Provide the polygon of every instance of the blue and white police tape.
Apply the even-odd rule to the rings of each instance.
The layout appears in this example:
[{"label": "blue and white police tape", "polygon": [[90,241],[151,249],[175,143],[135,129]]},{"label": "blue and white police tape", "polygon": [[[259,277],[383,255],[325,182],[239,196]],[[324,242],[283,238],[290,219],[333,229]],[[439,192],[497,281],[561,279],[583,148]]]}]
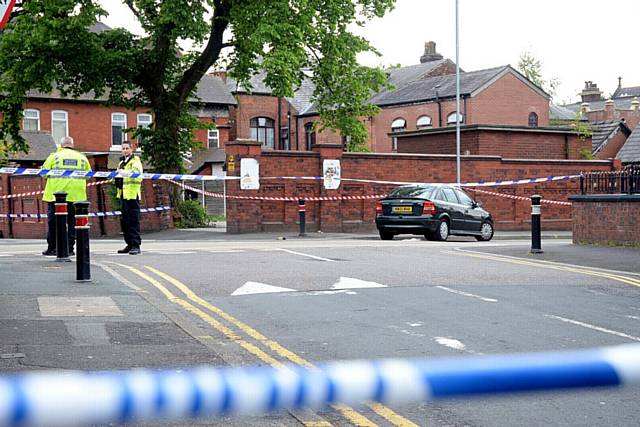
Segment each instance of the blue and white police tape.
[{"label": "blue and white police tape", "polygon": [[317,369],[309,370],[296,366],[218,369],[205,367],[188,370],[164,371],[137,370],[126,372],[36,372],[0,377],[0,426],[62,426],[159,420],[167,421],[200,416],[233,415],[253,415],[275,410],[305,408],[317,409],[339,403],[350,405],[374,401],[394,405],[421,402],[432,399],[487,394],[629,385],[640,383],[640,343],[622,346],[580,351],[473,357],[438,360],[397,360],[334,362]]},{"label": "blue and white police tape", "polygon": [[116,178],[138,178],[156,180],[162,179],[181,180],[210,181],[239,180],[241,177],[227,176],[187,175],[181,174],[162,174],[144,173],[140,174],[132,173],[122,173],[114,171],[110,172],[104,171],[90,171],[45,169],[12,168],[6,167],[1,167],[0,173],[4,174],[37,176],[63,178],[83,178],[87,179],[92,178],[105,178],[109,179]]},{"label": "blue and white police tape", "polygon": [[[0,218],[47,218],[48,214],[0,214]],[[99,217],[118,216],[122,214],[121,211],[112,211],[108,212],[95,212],[89,213],[89,217]],[[141,208],[140,213],[159,212],[172,209],[171,207],[165,206],[159,206],[161,207],[147,208]]]}]

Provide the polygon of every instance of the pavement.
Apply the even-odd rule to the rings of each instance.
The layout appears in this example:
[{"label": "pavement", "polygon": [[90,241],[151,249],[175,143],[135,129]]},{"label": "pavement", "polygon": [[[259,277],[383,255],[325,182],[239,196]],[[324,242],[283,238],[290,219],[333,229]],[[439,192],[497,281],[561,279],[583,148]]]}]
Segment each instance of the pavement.
[{"label": "pavement", "polygon": [[[112,271],[103,263],[92,265],[92,282],[75,282],[75,263],[59,263],[53,258],[23,254],[14,256],[1,255],[26,243],[42,242],[2,239],[4,252],[0,252],[0,333],[0,373],[7,373],[43,369],[109,370],[141,367],[155,369],[167,368],[176,369],[206,364],[220,367],[235,363],[223,350],[225,342],[200,339],[206,334],[168,302],[156,299]],[[640,274],[640,248],[603,247],[571,245],[569,232],[545,231],[542,240],[544,254],[530,255],[524,246],[499,246],[473,247],[474,251],[608,269]],[[376,234],[309,233],[308,237],[300,237],[294,232],[273,233],[229,234],[214,229],[169,230],[143,235],[143,252],[145,242],[162,241],[206,241],[243,242],[291,239],[299,240],[334,239],[379,240]],[[293,425],[284,414],[273,414],[273,418],[261,417],[255,425]],[[530,239],[528,232],[496,232],[495,241]],[[221,420],[218,425],[252,425],[251,418],[239,421]],[[545,242],[562,239],[567,243],[545,246]],[[464,237],[451,237],[452,242],[475,240]]]}]

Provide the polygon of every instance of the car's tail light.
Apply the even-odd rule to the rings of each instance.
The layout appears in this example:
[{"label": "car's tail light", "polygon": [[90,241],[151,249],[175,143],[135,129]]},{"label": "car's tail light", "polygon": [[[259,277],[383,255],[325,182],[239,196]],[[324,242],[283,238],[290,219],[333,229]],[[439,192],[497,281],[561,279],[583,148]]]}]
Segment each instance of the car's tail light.
[{"label": "car's tail light", "polygon": [[382,215],[383,213],[383,209],[381,200],[376,202],[376,207],[375,209],[376,215]]},{"label": "car's tail light", "polygon": [[423,214],[435,214],[436,212],[436,207],[434,203],[430,201],[425,201],[423,204]]}]

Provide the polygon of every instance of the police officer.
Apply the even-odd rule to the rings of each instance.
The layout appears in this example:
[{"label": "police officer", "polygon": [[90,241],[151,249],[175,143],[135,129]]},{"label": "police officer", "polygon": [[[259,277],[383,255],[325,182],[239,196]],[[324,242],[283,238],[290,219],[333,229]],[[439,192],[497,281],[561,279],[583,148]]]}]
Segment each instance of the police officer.
[{"label": "police officer", "polygon": [[[69,255],[74,255],[75,237],[75,217],[74,202],[87,200],[86,189],[86,178],[60,178],[48,177],[42,201],[48,202],[48,210],[47,221],[48,225],[47,240],[47,248],[42,254],[46,256],[56,256],[55,217],[55,192],[67,192],[66,200],[68,213],[67,219]],[[43,169],[92,171],[87,156],[73,149],[74,141],[72,137],[66,136],[60,139],[60,149],[49,155],[43,165]]]},{"label": "police officer", "polygon": [[[140,218],[141,178],[134,178],[127,177],[123,178],[116,178],[117,195],[120,199],[121,205],[121,225],[126,245],[123,249],[117,251],[119,254],[128,253],[132,255],[140,254],[141,237],[140,236]],[[143,168],[139,157],[133,154],[133,148],[130,142],[124,141],[121,146],[123,156],[118,165],[118,172],[130,174],[137,173],[135,174],[143,173]]]}]

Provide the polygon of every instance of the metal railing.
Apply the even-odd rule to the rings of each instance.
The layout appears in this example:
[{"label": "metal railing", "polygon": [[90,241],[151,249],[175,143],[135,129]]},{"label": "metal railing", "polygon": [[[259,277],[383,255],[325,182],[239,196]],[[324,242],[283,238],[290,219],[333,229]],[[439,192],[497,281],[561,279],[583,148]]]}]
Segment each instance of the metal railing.
[{"label": "metal railing", "polygon": [[640,194],[640,164],[632,164],[619,171],[601,172],[596,172],[581,174],[580,179],[580,186],[581,194]]}]

